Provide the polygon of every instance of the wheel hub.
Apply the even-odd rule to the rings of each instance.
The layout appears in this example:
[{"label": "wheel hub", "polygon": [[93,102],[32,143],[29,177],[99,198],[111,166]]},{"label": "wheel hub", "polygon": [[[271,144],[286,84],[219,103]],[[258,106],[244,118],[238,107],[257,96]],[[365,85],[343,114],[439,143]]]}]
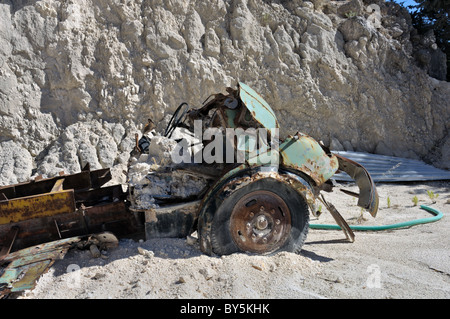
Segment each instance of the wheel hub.
[{"label": "wheel hub", "polygon": [[263,215],[259,215],[256,222],[256,226],[258,230],[265,230],[268,226],[268,222],[267,218]]},{"label": "wheel hub", "polygon": [[241,250],[256,253],[267,253],[282,247],[289,235],[291,228],[291,214],[289,208],[281,197],[270,191],[261,190],[252,192],[244,196],[236,203],[231,214],[230,223],[230,228],[233,240]]}]

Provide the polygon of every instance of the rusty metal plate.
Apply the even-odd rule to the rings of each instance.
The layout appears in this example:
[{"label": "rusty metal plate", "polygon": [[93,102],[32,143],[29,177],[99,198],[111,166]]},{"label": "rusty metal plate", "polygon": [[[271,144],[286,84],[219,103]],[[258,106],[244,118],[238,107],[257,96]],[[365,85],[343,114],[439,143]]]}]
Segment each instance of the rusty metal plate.
[{"label": "rusty metal plate", "polygon": [[23,197],[0,202],[0,225],[3,224],[14,223],[29,219],[44,217],[73,212],[75,209],[74,190],[63,191],[38,195]]},{"label": "rusty metal plate", "polygon": [[78,173],[66,175],[61,173],[59,176],[43,179],[39,178],[26,182],[4,186],[0,186],[0,194],[3,194],[3,197],[0,197],[0,201],[10,199],[41,194],[45,193],[49,193],[57,182],[62,180],[62,189],[67,190],[71,189],[78,190],[86,190],[92,188],[99,188],[112,178],[111,173],[109,168],[91,171],[85,170]]},{"label": "rusty metal plate", "polygon": [[53,264],[54,260],[62,258],[74,242],[80,241],[80,239],[71,238],[69,239],[48,243],[42,245],[30,247],[10,254],[0,258],[0,267],[4,267],[0,279],[0,296],[8,294],[12,292],[17,292],[33,288],[36,280]]},{"label": "rusty metal plate", "polygon": [[68,238],[26,248],[0,257],[0,298],[15,292],[19,292],[33,288],[37,279],[52,266],[55,260],[63,258],[69,249],[76,246],[83,248],[89,247],[92,244],[96,245],[102,249],[107,249],[117,247],[118,241],[116,237],[110,233],[105,232],[103,233]]},{"label": "rusty metal plate", "polygon": [[11,248],[11,251],[16,251],[28,247],[43,243],[88,233],[88,231],[84,224],[82,213],[71,212],[66,214],[61,214],[54,216],[50,216],[25,220],[15,223],[0,225],[0,245],[7,245],[8,241],[3,239],[12,227],[18,227],[19,231]]},{"label": "rusty metal plate", "polygon": [[168,205],[146,211],[145,214],[145,235],[146,239],[153,238],[179,238],[188,236],[192,231],[201,202],[200,200],[180,204]]},{"label": "rusty metal plate", "polygon": [[315,181],[318,186],[322,184],[335,174],[338,169],[339,165],[337,158],[333,155],[328,156],[317,141],[316,141],[311,137],[302,133],[297,133],[296,136],[287,138],[280,146],[280,151],[282,158],[283,165],[286,167],[295,169],[305,173]]},{"label": "rusty metal plate", "polygon": [[75,198],[77,205],[83,203],[85,207],[95,205],[103,203],[112,202],[122,201],[126,199],[126,195],[123,191],[121,185],[115,185],[111,186],[94,189],[84,190],[80,190],[75,192]]},{"label": "rusty metal plate", "polygon": [[337,154],[335,155],[338,159],[339,163],[339,169],[347,173],[356,183],[360,191],[358,195],[358,206],[362,207],[368,210],[373,217],[377,217],[376,216],[378,210],[379,202],[379,197],[374,182],[371,177],[367,170],[360,164]]},{"label": "rusty metal plate", "polygon": [[118,236],[126,236],[135,234],[141,232],[142,230],[135,217],[127,208],[125,202],[121,201],[88,207],[84,208],[84,219],[89,231],[90,232],[109,231]]}]

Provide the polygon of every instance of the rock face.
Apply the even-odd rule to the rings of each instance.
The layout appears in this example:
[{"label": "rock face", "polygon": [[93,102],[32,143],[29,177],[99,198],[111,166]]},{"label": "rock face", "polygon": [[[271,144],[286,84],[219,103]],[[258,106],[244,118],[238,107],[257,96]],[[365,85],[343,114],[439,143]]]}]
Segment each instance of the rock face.
[{"label": "rock face", "polygon": [[150,118],[162,129],[168,121],[168,115],[183,101],[197,108],[209,96],[241,81],[249,85],[262,95],[274,109],[279,119],[282,135],[303,131],[336,149],[355,150],[422,159],[444,168],[449,168],[449,114],[450,84],[428,76],[442,77],[443,67],[439,67],[442,55],[435,47],[432,35],[421,41],[412,28],[408,13],[396,4],[382,1],[334,1],[192,0],[186,1],[164,0],[43,0],[39,1],[17,0],[0,2],[0,185],[19,182],[39,174],[51,176],[63,170],[67,173],[77,172],[88,161],[92,168],[113,167],[119,181],[134,142],[134,136]]}]

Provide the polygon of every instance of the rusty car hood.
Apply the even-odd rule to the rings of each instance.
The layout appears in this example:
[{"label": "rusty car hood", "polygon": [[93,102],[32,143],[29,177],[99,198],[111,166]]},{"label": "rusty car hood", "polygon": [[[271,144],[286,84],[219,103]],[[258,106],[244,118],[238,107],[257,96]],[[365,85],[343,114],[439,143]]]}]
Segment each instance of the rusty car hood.
[{"label": "rusty car hood", "polygon": [[274,112],[267,102],[257,93],[251,88],[247,85],[239,81],[239,95],[241,100],[249,111],[253,118],[264,127],[267,129],[278,128],[279,124]]}]

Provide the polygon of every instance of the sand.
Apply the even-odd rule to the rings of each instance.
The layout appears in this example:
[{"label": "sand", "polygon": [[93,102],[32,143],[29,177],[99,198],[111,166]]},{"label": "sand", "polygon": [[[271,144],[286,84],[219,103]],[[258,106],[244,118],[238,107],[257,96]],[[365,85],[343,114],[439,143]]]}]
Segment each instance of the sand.
[{"label": "sand", "polygon": [[[325,193],[326,199],[333,203],[350,224],[371,225],[381,225],[433,216],[419,207],[424,205],[434,208],[444,213],[444,217],[439,221],[401,229],[371,232],[357,230],[355,243],[347,242],[343,231],[310,229],[306,242],[300,254],[283,252],[270,256],[235,254],[227,256],[208,256],[201,253],[195,236],[187,238],[154,239],[145,241],[121,240],[118,247],[103,252],[100,258],[94,258],[89,251],[70,250],[64,259],[58,260],[48,272],[41,276],[33,290],[27,291],[17,298],[26,299],[201,299],[290,299],[391,298],[398,299],[421,298],[450,299],[450,242],[448,233],[450,220],[447,214],[450,210],[450,182],[439,182],[377,184],[380,197],[380,207],[377,217],[373,218],[355,205],[356,199],[340,193],[339,188],[356,190],[353,184],[338,184],[330,194]],[[310,219],[312,224],[335,222],[325,210],[320,217]],[[426,191],[431,191],[438,197],[432,200]],[[417,206],[412,202],[415,195],[418,200]]]}]

